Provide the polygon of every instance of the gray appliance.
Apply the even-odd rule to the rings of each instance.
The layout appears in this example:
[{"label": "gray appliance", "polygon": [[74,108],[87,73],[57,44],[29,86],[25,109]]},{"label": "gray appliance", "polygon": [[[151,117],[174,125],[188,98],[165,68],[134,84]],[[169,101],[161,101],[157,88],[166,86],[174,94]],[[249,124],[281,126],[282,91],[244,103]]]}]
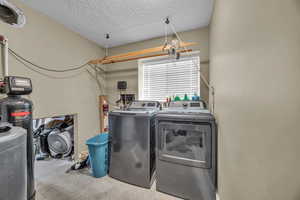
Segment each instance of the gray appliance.
[{"label": "gray appliance", "polygon": [[157,190],[166,193],[186,199],[197,200],[216,200],[216,186],[217,142],[217,136],[215,118],[209,111],[204,109],[204,105],[202,102],[184,101],[178,102],[171,102],[170,107],[158,113],[155,120],[156,130],[157,153],[156,158],[156,184]]},{"label": "gray appliance", "polygon": [[63,131],[61,131],[58,129],[54,129],[48,136],[47,140],[50,153],[53,157],[55,157],[59,155],[63,157],[67,157],[71,155],[73,148],[72,134],[73,132],[73,125],[72,127],[68,127],[68,129]]},{"label": "gray appliance", "polygon": [[0,107],[1,121],[10,123],[14,126],[22,127],[27,130],[27,192],[27,200],[35,200],[36,198],[34,168],[34,164],[35,156],[33,142],[33,105],[31,101],[25,98],[22,98],[22,95],[27,95],[31,94],[32,90],[32,84],[29,78],[13,76],[5,76],[3,81],[0,85],[0,92],[7,94],[7,98],[0,98]]},{"label": "gray appliance", "polygon": [[133,101],[126,110],[116,110],[109,113],[109,130],[111,143],[110,144],[110,160],[109,175],[114,178],[125,182],[146,188],[150,188],[152,184],[155,170],[155,128],[154,117],[159,109],[159,102],[151,101]]},{"label": "gray appliance", "polygon": [[26,144],[27,134],[26,130],[20,127],[15,127],[7,123],[0,123],[0,164],[1,168],[0,173],[0,200],[27,200],[27,179],[26,148]]}]

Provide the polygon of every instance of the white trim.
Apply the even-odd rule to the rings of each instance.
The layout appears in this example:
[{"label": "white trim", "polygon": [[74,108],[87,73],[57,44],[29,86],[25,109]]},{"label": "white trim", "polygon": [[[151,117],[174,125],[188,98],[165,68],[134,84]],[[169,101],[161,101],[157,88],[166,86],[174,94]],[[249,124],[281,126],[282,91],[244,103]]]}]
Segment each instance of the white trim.
[{"label": "white trim", "polygon": [[[156,57],[148,58],[139,59],[138,62],[139,64],[143,62],[146,62],[159,60],[171,57],[168,55],[164,56],[160,56]],[[190,56],[199,55],[200,58],[200,51],[198,50],[196,51],[195,51],[183,53],[179,54],[182,56],[180,57],[186,57]]]},{"label": "white trim", "polygon": [[143,65],[141,60],[142,59],[138,60],[138,98],[136,99],[142,100],[143,98],[143,87],[142,87],[144,84],[144,74]]},{"label": "white trim", "polygon": [[[143,85],[144,87],[144,65],[148,63],[156,62],[160,62],[160,61],[164,62],[166,60],[171,60],[170,56],[166,55],[168,56],[163,56],[141,59],[138,60],[138,95],[137,95],[139,100],[143,100],[144,98]],[[183,53],[181,54],[181,58],[196,57],[200,58],[199,59],[199,64],[198,62],[199,70],[198,83],[199,85],[197,93],[199,96],[201,92],[201,80],[200,76],[201,70],[201,61],[200,52],[199,50],[197,51]]]},{"label": "white trim", "polygon": [[219,195],[220,194],[216,193],[216,200],[221,200]]}]

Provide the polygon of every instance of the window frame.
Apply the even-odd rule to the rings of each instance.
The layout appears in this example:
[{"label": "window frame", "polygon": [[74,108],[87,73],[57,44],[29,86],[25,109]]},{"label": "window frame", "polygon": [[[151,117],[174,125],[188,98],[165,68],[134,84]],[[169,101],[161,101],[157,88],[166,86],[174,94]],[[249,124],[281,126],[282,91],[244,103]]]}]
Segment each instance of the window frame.
[{"label": "window frame", "polygon": [[[168,56],[161,56],[152,58],[148,58],[140,59],[138,61],[138,99],[142,100],[144,99],[143,94],[144,76],[144,69],[143,67],[145,63],[150,62],[156,62],[165,60],[170,59],[170,56],[166,55]],[[199,73],[197,79],[198,77],[198,89],[197,94],[200,95],[201,89],[201,80],[200,76],[201,70],[201,60],[200,51],[192,51],[194,52],[181,53],[180,57],[182,58],[191,57],[199,57]]]}]

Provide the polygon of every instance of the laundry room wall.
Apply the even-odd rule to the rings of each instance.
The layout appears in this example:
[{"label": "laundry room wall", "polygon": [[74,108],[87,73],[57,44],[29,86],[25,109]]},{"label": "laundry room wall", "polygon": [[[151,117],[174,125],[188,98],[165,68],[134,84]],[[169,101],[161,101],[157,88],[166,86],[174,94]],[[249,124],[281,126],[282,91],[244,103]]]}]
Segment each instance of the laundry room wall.
[{"label": "laundry room wall", "polygon": [[215,88],[215,111],[219,127],[219,191],[221,200],[300,200],[300,176],[298,172],[300,168],[299,150],[300,146],[299,122],[300,118],[300,95],[299,91],[300,79],[300,0],[225,0],[216,0],[215,8],[210,33],[210,75],[212,83]]},{"label": "laundry room wall", "polygon": [[[106,91],[109,98],[109,103],[114,104],[119,98],[119,92],[117,89],[117,81],[122,80],[127,81],[128,87],[127,93],[132,93],[138,95],[138,61],[136,60],[134,61],[124,62],[105,65],[107,71],[106,78],[107,84]],[[186,42],[197,42],[198,44],[189,48],[200,51],[200,58],[203,63],[201,66],[201,71],[208,80],[209,74],[209,29],[208,27],[180,33],[179,34],[182,40]],[[109,55],[113,55],[149,48],[163,45],[164,41],[164,37],[159,37],[161,38],[157,38],[144,41],[116,47],[109,49]],[[208,90],[204,83],[201,83],[201,95],[204,99],[208,100]]]},{"label": "laundry room wall", "polygon": [[[77,153],[85,149],[85,140],[90,137],[100,132],[99,124],[98,101],[99,89],[96,83],[90,75],[84,71],[71,72],[67,74],[53,73],[49,75],[58,76],[75,76],[65,79],[54,79],[41,75],[26,68],[9,56],[9,69],[10,75],[22,76],[31,78],[33,83],[33,93],[28,97],[34,102],[34,118],[40,118],[70,114],[77,114],[76,120],[78,128],[75,140],[78,143],[74,145]],[[15,0],[11,1],[23,10],[27,18],[27,23],[24,28],[20,29],[13,28],[6,24],[0,23],[0,34],[6,36],[9,41],[9,47],[25,57],[40,65],[49,66],[53,68],[62,69],[69,66],[80,65],[92,59],[98,58],[103,56],[103,49],[94,43],[87,40],[47,17]]]}]

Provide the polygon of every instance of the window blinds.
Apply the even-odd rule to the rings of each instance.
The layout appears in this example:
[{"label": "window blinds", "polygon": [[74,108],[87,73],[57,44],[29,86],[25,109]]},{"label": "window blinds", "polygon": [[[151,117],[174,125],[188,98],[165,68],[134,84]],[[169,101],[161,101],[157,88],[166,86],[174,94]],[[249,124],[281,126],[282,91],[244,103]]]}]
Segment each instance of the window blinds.
[{"label": "window blinds", "polygon": [[182,98],[186,93],[190,97],[195,93],[200,94],[200,60],[199,56],[187,56],[181,58],[178,60],[168,58],[152,61],[141,61],[139,68],[139,98],[143,100],[151,100],[164,101],[168,97],[172,97],[177,95]]}]

